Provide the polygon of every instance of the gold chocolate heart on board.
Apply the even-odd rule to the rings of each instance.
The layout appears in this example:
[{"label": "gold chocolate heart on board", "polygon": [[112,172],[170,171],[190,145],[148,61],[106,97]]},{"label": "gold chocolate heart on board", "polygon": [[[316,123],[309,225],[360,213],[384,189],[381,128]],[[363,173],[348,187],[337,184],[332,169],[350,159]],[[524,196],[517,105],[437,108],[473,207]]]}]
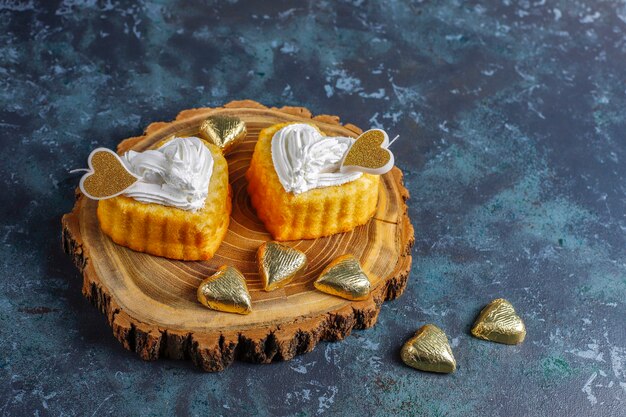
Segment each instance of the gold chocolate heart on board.
[{"label": "gold chocolate heart on board", "polygon": [[82,192],[88,197],[96,200],[105,199],[117,196],[126,190],[139,179],[127,169],[118,155],[109,149],[103,148],[97,148],[90,153],[88,160],[89,172],[81,178],[79,186]]},{"label": "gold chocolate heart on board", "polygon": [[231,266],[223,266],[218,269],[216,273],[204,279],[199,286],[197,290],[197,297],[198,301],[210,309],[226,312],[242,314],[249,314],[251,311],[251,298],[247,288],[245,278],[241,272],[236,268]]},{"label": "gold chocolate heart on board", "polygon": [[243,141],[247,133],[246,124],[240,118],[229,116],[210,116],[200,125],[199,133],[202,138],[214,144],[220,148],[224,155],[231,151],[236,146]]},{"label": "gold chocolate heart on board", "polygon": [[343,159],[340,170],[343,172],[352,172],[357,171],[380,175],[390,171],[394,164],[394,158],[392,153],[386,148],[389,144],[389,140],[387,134],[383,131],[379,129],[372,129],[361,134],[352,145]]},{"label": "gold chocolate heart on board", "polygon": [[456,367],[456,362],[454,357],[446,335],[441,329],[434,325],[430,324],[426,324],[419,329],[403,346],[401,350],[401,358],[405,364],[416,369],[424,371],[442,373],[450,373],[455,371]]},{"label": "gold chocolate heart on board", "polygon": [[307,257],[303,252],[285,245],[271,241],[262,243],[257,252],[257,261],[261,278],[265,291],[271,291],[283,287],[291,281],[298,273],[306,268],[307,262]]},{"label": "gold chocolate heart on board", "polygon": [[525,325],[522,320],[516,313],[512,305],[507,300],[500,298],[492,301],[482,309],[473,326],[471,332],[475,337],[500,343],[513,345],[520,343],[525,339],[526,333]]},{"label": "gold chocolate heart on board", "polygon": [[319,277],[314,283],[315,288],[323,292],[350,300],[362,300],[367,299],[370,293],[371,285],[368,277],[363,271],[358,260],[352,255],[343,255],[331,262],[322,272]]}]

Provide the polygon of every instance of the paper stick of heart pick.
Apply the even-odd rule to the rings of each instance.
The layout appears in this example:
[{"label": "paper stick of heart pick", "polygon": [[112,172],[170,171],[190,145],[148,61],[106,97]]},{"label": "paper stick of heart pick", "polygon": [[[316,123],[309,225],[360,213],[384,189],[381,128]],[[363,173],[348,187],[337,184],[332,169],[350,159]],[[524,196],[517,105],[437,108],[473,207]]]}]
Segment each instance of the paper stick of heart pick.
[{"label": "paper stick of heart pick", "polygon": [[84,195],[95,200],[108,199],[120,195],[136,182],[139,178],[128,170],[118,155],[114,152],[106,148],[96,148],[90,154],[88,158],[88,163],[89,169],[74,170],[70,172],[84,171],[88,171],[80,180],[79,187]]},{"label": "paper stick of heart pick", "polygon": [[340,167],[340,171],[345,173],[352,172],[363,172],[376,175],[381,175],[391,170],[394,164],[394,155],[388,148],[390,145],[389,138],[386,132],[380,129],[371,129],[361,134],[356,140],[345,155]]}]

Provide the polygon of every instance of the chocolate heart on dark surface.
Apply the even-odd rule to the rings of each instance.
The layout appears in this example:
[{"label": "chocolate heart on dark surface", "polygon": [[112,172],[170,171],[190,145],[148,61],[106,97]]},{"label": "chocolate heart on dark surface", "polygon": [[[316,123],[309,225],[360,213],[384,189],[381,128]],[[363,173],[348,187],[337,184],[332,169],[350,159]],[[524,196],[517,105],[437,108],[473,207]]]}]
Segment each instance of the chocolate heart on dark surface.
[{"label": "chocolate heart on dark surface", "polygon": [[421,327],[403,346],[401,352],[401,357],[404,363],[416,369],[429,372],[448,373],[454,372],[456,368],[456,362],[446,335],[441,329],[432,324],[428,324]]},{"label": "chocolate heart on dark surface", "polygon": [[481,311],[471,331],[472,335],[478,338],[505,344],[517,344],[523,342],[527,333],[522,319],[518,316],[510,302],[501,298],[492,301]]}]

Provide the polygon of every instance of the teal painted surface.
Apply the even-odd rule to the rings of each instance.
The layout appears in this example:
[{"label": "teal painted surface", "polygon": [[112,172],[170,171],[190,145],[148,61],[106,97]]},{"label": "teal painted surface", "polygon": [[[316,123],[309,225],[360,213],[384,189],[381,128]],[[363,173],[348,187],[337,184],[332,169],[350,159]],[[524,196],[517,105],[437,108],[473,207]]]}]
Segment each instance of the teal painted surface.
[{"label": "teal painted surface", "polygon": [[[0,117],[2,200],[0,207],[0,414],[10,416],[134,415],[455,416],[482,415],[515,416],[626,416],[626,98],[626,4],[618,1],[511,1],[267,2],[233,1],[211,4],[198,1],[148,2],[73,0],[43,2],[0,0]],[[150,121],[170,120],[183,108],[218,105],[240,98],[253,98],[267,105],[304,105],[316,113],[330,113],[363,127],[381,127],[402,138],[393,147],[411,193],[410,212],[417,233],[408,288],[401,298],[383,306],[377,325],[337,343],[321,343],[313,352],[288,362],[263,366],[237,363],[221,374],[202,374],[184,361],[143,362],[118,344],[102,316],[82,298],[80,277],[60,248],[60,216],[71,209],[77,178],[66,171],[83,166],[90,150],[97,146],[114,147],[121,139],[139,134]],[[424,323],[435,323],[448,333],[459,365],[456,374],[445,376],[421,373],[401,365],[398,352],[405,339]],[[509,298],[527,324],[528,337],[521,346],[497,345],[471,338],[468,330],[481,307],[495,297]]]}]

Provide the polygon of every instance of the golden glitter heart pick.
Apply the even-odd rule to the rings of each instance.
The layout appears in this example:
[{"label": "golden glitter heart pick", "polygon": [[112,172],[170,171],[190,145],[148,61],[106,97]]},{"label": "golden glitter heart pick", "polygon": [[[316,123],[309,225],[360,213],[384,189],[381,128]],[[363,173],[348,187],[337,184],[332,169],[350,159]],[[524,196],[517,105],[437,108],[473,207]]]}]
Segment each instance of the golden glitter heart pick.
[{"label": "golden glitter heart pick", "polygon": [[283,287],[291,281],[298,273],[306,268],[307,262],[307,257],[303,252],[282,244],[271,241],[262,244],[257,251],[257,261],[261,278],[264,286],[264,291],[271,291]]},{"label": "golden glitter heart pick", "polygon": [[521,343],[525,339],[526,333],[525,325],[521,319],[516,313],[512,305],[507,300],[499,298],[492,301],[481,311],[475,322],[471,332],[475,337],[500,343],[511,345]]},{"label": "golden glitter heart pick", "polygon": [[378,129],[371,129],[361,134],[352,145],[346,154],[341,164],[340,172],[362,172],[379,175],[383,174],[391,170],[394,164],[394,155],[386,148],[390,145],[388,136],[385,131]]},{"label": "golden glitter heart pick", "polygon": [[[97,200],[111,198],[121,194],[136,182],[138,178],[126,168],[119,156],[114,152],[105,148],[97,148],[90,153],[88,160],[88,164],[89,168],[84,176],[80,180],[79,186],[83,194],[92,199]],[[82,170],[74,170],[73,172]]]},{"label": "golden glitter heart pick", "polygon": [[430,324],[426,324],[419,329],[403,346],[401,350],[401,357],[404,363],[409,366],[423,371],[443,373],[450,373],[455,371],[456,367],[456,362],[454,357],[446,335],[441,329],[434,325]]},{"label": "golden glitter heart pick", "polygon": [[236,146],[243,141],[247,133],[246,124],[240,118],[229,116],[221,116],[217,115],[208,117],[200,126],[199,133],[202,138],[212,143],[221,148],[223,154],[227,154]]},{"label": "golden glitter heart pick", "polygon": [[216,273],[203,280],[197,290],[197,297],[198,301],[210,309],[227,312],[242,314],[249,314],[251,311],[251,298],[248,291],[245,279],[242,273],[234,267],[230,266],[221,266]]},{"label": "golden glitter heart pick", "polygon": [[315,288],[323,292],[344,298],[350,300],[362,300],[367,299],[370,293],[371,284],[367,275],[363,271],[358,260],[353,255],[343,255],[331,262],[322,272],[314,284]]}]

